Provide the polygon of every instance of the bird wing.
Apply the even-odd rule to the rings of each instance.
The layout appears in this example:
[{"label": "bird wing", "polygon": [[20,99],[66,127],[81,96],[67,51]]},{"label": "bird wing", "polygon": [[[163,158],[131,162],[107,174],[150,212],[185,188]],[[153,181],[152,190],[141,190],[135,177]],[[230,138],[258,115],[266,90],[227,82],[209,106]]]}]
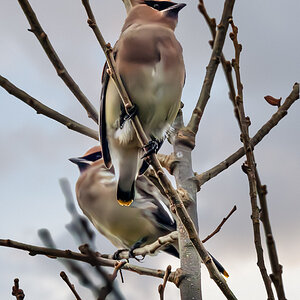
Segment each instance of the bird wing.
[{"label": "bird wing", "polygon": [[104,163],[107,168],[111,168],[111,158],[108,145],[106,126],[105,106],[106,98],[106,94],[108,83],[110,79],[110,77],[108,73],[107,74],[108,65],[106,61],[105,63],[102,74],[102,86],[100,102],[100,132],[100,142],[101,144]]},{"label": "bird wing", "polygon": [[176,230],[176,222],[173,217],[167,205],[165,204],[168,200],[163,196],[159,190],[146,176],[141,175],[136,182],[136,192],[138,195],[135,200],[130,206],[140,208],[144,216],[160,227],[163,231],[164,230],[168,232]]}]

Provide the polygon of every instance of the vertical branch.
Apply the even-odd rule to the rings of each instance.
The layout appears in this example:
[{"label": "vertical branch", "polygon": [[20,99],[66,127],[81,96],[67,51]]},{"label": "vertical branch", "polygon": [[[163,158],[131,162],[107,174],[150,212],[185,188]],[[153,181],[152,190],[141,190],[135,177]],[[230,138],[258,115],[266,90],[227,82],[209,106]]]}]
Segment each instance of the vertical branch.
[{"label": "vertical branch", "polygon": [[279,264],[278,256],[275,241],[272,232],[271,225],[269,217],[267,202],[266,197],[267,191],[267,187],[264,185],[262,185],[257,170],[256,171],[256,179],[258,194],[260,202],[261,210],[260,218],[263,224],[266,238],[266,241],[269,257],[272,270],[272,274],[270,276],[273,283],[275,287],[277,295],[279,300],[286,300],[283,284],[282,273],[282,265]]},{"label": "vertical branch", "polygon": [[230,37],[233,41],[235,52],[235,57],[232,61],[236,76],[237,87],[236,106],[238,111],[240,123],[241,135],[241,139],[243,143],[245,151],[246,157],[246,161],[242,167],[243,171],[247,174],[248,178],[250,192],[250,196],[252,211],[251,219],[252,219],[254,234],[254,241],[258,260],[257,264],[260,270],[265,286],[268,297],[268,300],[272,300],[275,299],[273,293],[270,279],[267,273],[264,261],[263,250],[261,243],[261,239],[259,217],[259,209],[257,203],[257,199],[256,170],[256,166],[255,161],[248,130],[250,125],[250,118],[245,116],[243,101],[243,86],[241,82],[241,78],[239,68],[240,54],[242,49],[242,45],[238,43],[237,37],[238,29],[233,23],[231,19],[232,32],[230,33]]},{"label": "vertical branch", "polygon": [[27,0],[18,0],[19,3],[31,27],[30,31],[34,33],[47,55],[52,64],[56,70],[58,75],[64,82],[70,90],[86,110],[89,117],[93,119],[98,124],[98,115],[97,111],[80,89],[79,87],[67,71],[65,67],[55,51],[47,35],[41,26],[32,8]]},{"label": "vertical branch", "polygon": [[[198,231],[198,221],[196,197],[197,189],[197,185],[195,181],[188,179],[193,177],[192,161],[191,152],[193,147],[190,146],[183,142],[184,136],[182,133],[184,127],[182,111],[180,110],[173,125],[173,126],[177,132],[173,145],[175,160],[172,170],[176,180],[177,188],[182,188],[186,190],[193,201],[190,201],[187,211]],[[195,298],[196,299],[202,299],[201,278],[201,260],[191,241],[187,232],[186,231],[182,222],[177,222],[177,230],[179,234],[178,240],[179,244],[181,268],[186,279],[180,282],[180,291],[182,300],[187,300]]]}]

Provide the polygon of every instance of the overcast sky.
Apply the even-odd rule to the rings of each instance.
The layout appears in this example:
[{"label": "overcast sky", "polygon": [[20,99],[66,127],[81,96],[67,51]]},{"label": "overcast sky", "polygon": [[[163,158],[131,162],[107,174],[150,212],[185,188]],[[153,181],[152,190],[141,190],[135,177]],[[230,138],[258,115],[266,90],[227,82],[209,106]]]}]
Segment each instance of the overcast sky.
[{"label": "overcast sky", "polygon": [[[69,248],[76,250],[77,245],[64,227],[70,220],[58,182],[59,178],[66,177],[70,180],[73,190],[78,176],[78,169],[69,162],[68,158],[83,154],[96,141],[71,131],[35,111],[0,88],[1,183],[0,218],[0,238],[8,238],[27,243],[41,245],[37,235],[38,228],[49,228],[59,248]],[[264,0],[260,1],[237,1],[234,10],[234,20],[239,29],[239,40],[243,46],[241,57],[241,74],[243,83],[246,114],[250,116],[252,123],[250,130],[252,136],[269,119],[276,109],[265,102],[263,97],[268,94],[285,99],[292,89],[293,83],[300,80],[299,1]],[[255,148],[256,159],[262,182],[268,186],[268,201],[273,231],[277,244],[280,262],[283,266],[283,277],[287,299],[299,298],[299,289],[300,205],[300,160],[299,123],[300,105],[297,101],[283,121]],[[230,275],[228,283],[238,298],[248,300],[267,299],[256,263],[247,179],[240,167],[243,161],[240,161],[204,186],[198,196],[198,205],[200,236],[204,237],[212,231],[233,206],[237,204],[238,210],[224,226],[221,232],[205,245],[224,266]],[[47,105],[76,120],[96,129],[95,123],[88,119],[84,110],[58,76],[34,35],[26,30],[30,27],[17,1],[2,0],[0,4],[0,74],[28,93]],[[91,30],[86,23],[86,15],[80,0],[30,0],[31,4],[57,52],[71,75],[94,105],[99,108],[100,80],[104,57]],[[197,138],[197,147],[193,153],[194,169],[199,173],[215,165],[240,147],[239,132],[228,96],[228,90],[221,68],[219,68]],[[14,277],[19,277],[27,299],[61,300],[74,299],[65,283],[59,278],[59,272],[65,268],[56,261],[43,257],[32,257],[18,250],[0,248],[0,299],[12,299],[11,288]],[[183,47],[187,76],[183,96],[185,121],[187,121],[198,98],[211,51],[208,42],[210,38],[209,30],[197,8],[198,1],[187,0],[187,7],[181,10],[176,34]],[[92,0],[92,5],[99,25],[106,40],[115,43],[126,14],[121,0],[100,1]],[[157,287],[160,281],[125,272],[125,283],[120,286],[127,299],[158,299]],[[225,299],[203,267],[203,280],[202,284],[204,299]],[[160,253],[157,257],[147,259],[143,265],[165,269],[168,264],[178,268],[178,260]],[[223,6],[223,0],[207,1],[207,11],[219,21]],[[98,247],[101,252],[113,253],[116,249],[99,234]],[[70,276],[83,299],[92,299],[90,292],[80,286],[75,278]],[[166,299],[176,299],[179,291],[170,283],[166,292]],[[224,50],[226,58],[231,59],[234,53],[231,41],[227,38]]]}]

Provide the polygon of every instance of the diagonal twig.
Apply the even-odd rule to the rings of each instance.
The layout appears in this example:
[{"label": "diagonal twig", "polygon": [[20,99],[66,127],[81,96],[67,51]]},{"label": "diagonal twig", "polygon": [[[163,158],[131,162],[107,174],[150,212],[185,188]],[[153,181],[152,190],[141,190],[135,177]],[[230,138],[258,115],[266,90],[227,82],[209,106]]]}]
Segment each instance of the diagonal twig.
[{"label": "diagonal twig", "polygon": [[68,72],[54,49],[47,35],[41,26],[28,0],[18,0],[19,3],[31,27],[30,31],[34,33],[47,55],[52,64],[56,70],[58,75],[64,82],[70,90],[86,110],[89,117],[93,119],[98,124],[98,115],[97,111],[90,101],[87,98],[73,79]]},{"label": "diagonal twig", "polygon": [[[279,121],[287,115],[288,110],[295,101],[299,99],[299,83],[295,83],[292,91],[285,101],[272,116],[257,132],[250,141],[252,149],[279,123]],[[219,174],[245,155],[244,147],[240,147],[237,151],[212,168],[200,174],[196,175],[194,179],[198,181],[199,188],[205,183]]]},{"label": "diagonal twig", "polygon": [[[175,209],[177,214],[184,226],[188,234],[190,239],[209,271],[211,277],[226,296],[230,299],[236,299],[223,277],[220,274],[208,253],[204,247],[198,235],[195,225],[187,212],[179,196],[169,180],[163,171],[155,154],[150,155],[151,164],[157,175],[171,204]],[[132,104],[119,75],[116,71],[114,58],[112,49],[110,45],[106,43],[96,23],[96,21],[90,6],[88,0],[81,0],[86,10],[88,17],[88,23],[94,32],[98,41],[106,56],[109,69],[109,74],[113,80],[123,102],[126,111],[132,107]],[[148,139],[137,116],[135,116],[131,121],[141,145],[144,146],[148,144]],[[232,9],[234,1],[232,0],[225,1],[231,3],[231,9]]]},{"label": "diagonal twig", "polygon": [[82,134],[90,137],[96,140],[99,140],[97,131],[91,129],[69,118],[50,108],[28,94],[14,85],[8,80],[0,75],[0,84],[6,91],[22,101],[36,110],[37,114],[42,114],[64,125],[68,128],[74,131],[78,132]]},{"label": "diagonal twig", "polygon": [[204,239],[201,241],[204,243],[214,236],[215,234],[219,232],[224,224],[236,210],[236,204],[233,208],[225,218],[223,218],[223,219],[216,229]]},{"label": "diagonal twig", "polygon": [[243,100],[243,87],[240,74],[240,54],[242,49],[242,45],[238,43],[237,37],[238,29],[234,24],[232,19],[230,22],[232,29],[230,36],[233,42],[235,51],[235,57],[232,61],[236,77],[237,89],[237,95],[235,100],[237,109],[239,116],[241,135],[241,140],[244,146],[246,157],[246,161],[243,165],[242,169],[247,174],[249,185],[249,189],[252,212],[251,216],[253,227],[254,237],[254,241],[257,257],[257,262],[266,290],[268,296],[268,300],[275,300],[271,285],[271,282],[266,269],[264,259],[263,250],[261,242],[261,238],[259,216],[259,210],[257,202],[256,168],[256,165],[249,135],[249,127],[251,123],[249,117],[245,116]]},{"label": "diagonal twig", "polygon": [[65,272],[62,271],[60,274],[60,276],[66,283],[76,298],[77,300],[81,300],[81,298],[77,292],[75,288],[74,284],[71,283],[68,277]]}]

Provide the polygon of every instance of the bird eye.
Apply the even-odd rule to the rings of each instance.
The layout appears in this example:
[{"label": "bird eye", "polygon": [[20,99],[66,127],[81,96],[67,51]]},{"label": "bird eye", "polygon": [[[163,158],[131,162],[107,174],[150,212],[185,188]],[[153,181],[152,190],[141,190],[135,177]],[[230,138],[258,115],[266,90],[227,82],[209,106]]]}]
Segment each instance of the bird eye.
[{"label": "bird eye", "polygon": [[160,7],[159,4],[157,4],[157,3],[153,5],[153,8],[159,10]]}]

